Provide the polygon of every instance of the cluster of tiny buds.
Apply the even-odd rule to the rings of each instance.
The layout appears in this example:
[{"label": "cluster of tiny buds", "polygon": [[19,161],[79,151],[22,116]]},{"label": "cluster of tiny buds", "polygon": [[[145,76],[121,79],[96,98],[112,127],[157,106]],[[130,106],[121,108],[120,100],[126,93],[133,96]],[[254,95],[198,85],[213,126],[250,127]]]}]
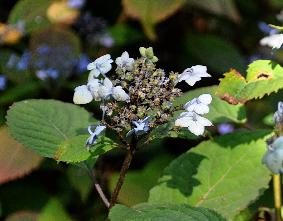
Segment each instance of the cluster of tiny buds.
[{"label": "cluster of tiny buds", "polygon": [[[142,57],[136,59],[130,58],[128,52],[123,52],[122,55],[115,60],[117,67],[110,80],[106,75],[112,68],[113,61],[109,54],[103,56],[88,65],[87,68],[90,71],[87,84],[76,87],[73,99],[75,104],[86,104],[92,101],[97,101],[101,102],[102,117],[101,124],[95,127],[94,133],[89,126],[90,137],[87,141],[86,145],[88,149],[97,142],[99,135],[108,127],[113,130],[128,137],[133,136],[139,137],[149,132],[152,128],[165,123],[171,119],[176,109],[173,105],[174,99],[182,94],[180,89],[176,87],[179,82],[183,81],[192,86],[203,77],[210,77],[205,66],[197,65],[187,69],[180,74],[172,72],[166,75],[165,71],[156,67],[156,63],[159,59],[154,55],[152,47],[148,48],[141,47],[139,50]],[[187,128],[196,135],[203,135],[205,126],[211,126],[212,124],[209,120],[201,116],[209,112],[208,106],[211,102],[212,98],[209,94],[203,94],[183,105],[185,110],[175,122],[175,126]]]}]

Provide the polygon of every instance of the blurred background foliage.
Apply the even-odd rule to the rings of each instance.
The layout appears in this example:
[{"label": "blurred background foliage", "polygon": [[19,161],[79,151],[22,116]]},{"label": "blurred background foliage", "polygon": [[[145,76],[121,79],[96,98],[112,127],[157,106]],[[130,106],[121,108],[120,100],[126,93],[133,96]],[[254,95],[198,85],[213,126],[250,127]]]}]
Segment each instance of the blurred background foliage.
[{"label": "blurred background foliage", "polygon": [[[283,7],[283,0],[109,0],[0,0],[0,178],[0,220],[14,221],[21,220],[104,220],[106,211],[84,170],[48,159],[43,159],[25,148],[11,138],[5,125],[5,115],[10,105],[17,101],[30,98],[52,98],[72,103],[73,89],[87,78],[86,65],[101,55],[108,53],[117,58],[126,49],[132,57],[137,57],[139,46],[152,46],[159,59],[158,66],[168,71],[174,70],[180,72],[193,65],[199,64],[208,66],[208,71],[214,77],[201,81],[196,87],[216,85],[225,72],[232,68],[236,69],[244,75],[247,65],[257,59],[273,59],[283,64],[283,52],[271,53],[271,49],[259,46],[259,39],[275,31],[266,24],[283,25],[283,16],[279,13]],[[137,153],[118,201],[128,205],[133,205],[147,200],[149,191],[156,183],[164,168],[174,158],[197,144],[200,140],[173,138],[157,139]],[[282,99],[283,92],[280,91],[259,101],[252,101],[247,104],[248,122],[240,122],[233,124],[222,121],[210,130],[211,134],[222,134],[231,132],[240,127],[255,128],[272,128],[271,113],[275,111],[277,101]],[[96,171],[99,175],[100,182],[109,195],[113,188],[122,160],[122,152],[112,151],[97,160]],[[98,116],[98,107],[92,103],[85,107]],[[183,90],[190,90],[184,83]],[[252,205],[253,211],[258,207]],[[268,192],[263,197],[268,198]]]}]

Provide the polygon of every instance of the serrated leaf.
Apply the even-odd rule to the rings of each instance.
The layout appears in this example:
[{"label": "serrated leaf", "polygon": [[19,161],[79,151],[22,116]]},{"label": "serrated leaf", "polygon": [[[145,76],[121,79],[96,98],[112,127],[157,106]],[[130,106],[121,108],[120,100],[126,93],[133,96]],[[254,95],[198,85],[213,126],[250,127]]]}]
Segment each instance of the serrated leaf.
[{"label": "serrated leaf", "polygon": [[239,73],[235,70],[231,70],[231,71],[224,74],[225,78],[220,79],[220,83],[217,89],[216,93],[218,96],[232,104],[244,103],[252,99],[262,98],[266,94],[268,95],[273,92],[277,92],[279,89],[283,88],[283,68],[278,64],[270,60],[257,60],[249,65],[246,78],[245,78]]},{"label": "serrated leaf", "polygon": [[196,208],[188,206],[183,204],[179,205],[169,204],[153,204],[145,203],[143,204],[139,204],[131,208],[121,205],[117,205],[113,207],[110,211],[109,215],[110,221],[143,221],[147,220],[154,221],[214,221],[225,221],[225,219],[212,210],[204,208]]},{"label": "serrated leaf", "polygon": [[218,36],[212,35],[194,35],[190,33],[186,39],[185,48],[185,56],[184,61],[187,65],[188,61],[187,57],[191,56],[201,64],[206,65],[210,71],[216,72],[220,74],[231,68],[234,68],[240,71],[244,71],[245,65],[245,59],[237,48],[233,43],[228,41],[225,39]]},{"label": "serrated leaf", "polygon": [[65,209],[62,204],[58,199],[54,198],[54,199],[49,200],[47,204],[43,209],[38,218],[38,221],[72,221],[71,217],[69,215],[65,210]]},{"label": "serrated leaf", "polygon": [[34,169],[38,167],[42,159],[42,158],[33,152],[23,147],[23,145],[14,140],[10,135],[6,127],[0,127],[0,141],[1,139],[0,148],[0,184],[16,179],[25,175],[29,173]]},{"label": "serrated leaf", "polygon": [[227,122],[244,123],[246,120],[246,113],[245,108],[242,104],[234,105],[228,104],[228,103],[222,100],[218,97],[215,94],[217,87],[218,86],[208,86],[210,87],[205,87],[196,89],[185,93],[180,97],[176,98],[175,102],[174,100],[174,105],[176,106],[180,105],[181,106],[185,104],[187,102],[197,97],[202,94],[210,94],[212,97],[212,101],[208,108],[210,108],[209,113],[205,115],[205,117],[214,123],[222,123]]},{"label": "serrated leaf", "polygon": [[[7,114],[7,121],[11,134],[19,141],[27,147],[35,151],[42,156],[53,158],[58,154],[58,146],[65,141],[75,136],[86,132],[90,116],[88,112],[79,106],[54,100],[42,100],[29,100],[18,102],[12,105]],[[84,151],[85,147],[80,150]]]},{"label": "serrated leaf", "polygon": [[157,202],[162,203],[170,202],[171,203],[184,203],[193,206],[201,206],[215,210],[226,218],[231,218],[245,208],[261,194],[268,186],[270,179],[270,173],[265,166],[261,165],[261,160],[266,148],[265,138],[270,135],[270,131],[262,131],[248,132],[244,131],[215,138],[215,140],[202,142],[197,146],[176,159],[165,169],[162,177],[159,181],[159,184],[150,191],[149,202],[153,203]]},{"label": "serrated leaf", "polygon": [[185,1],[183,0],[123,0],[122,2],[124,10],[127,15],[131,17],[139,20],[142,22],[145,32],[150,39],[155,40],[156,36],[154,29],[154,25],[164,20],[168,17],[172,15],[174,13],[183,5]]},{"label": "serrated leaf", "polygon": [[9,15],[9,16],[8,20],[9,24],[16,24],[21,21],[24,22],[25,28],[25,32],[30,33],[49,26],[50,24],[46,16],[46,13],[47,9],[52,2],[52,0],[19,0],[12,10]]}]

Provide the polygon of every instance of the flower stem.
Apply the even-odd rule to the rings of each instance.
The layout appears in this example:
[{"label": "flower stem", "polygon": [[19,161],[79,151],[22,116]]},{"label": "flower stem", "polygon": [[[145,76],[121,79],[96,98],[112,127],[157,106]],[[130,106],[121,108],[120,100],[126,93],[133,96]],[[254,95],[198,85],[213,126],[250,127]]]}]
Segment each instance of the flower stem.
[{"label": "flower stem", "polygon": [[122,186],[123,185],[126,174],[130,166],[135,151],[136,145],[132,146],[127,151],[127,153],[124,160],[122,167],[120,171],[120,175],[114,190],[112,194],[112,196],[110,202],[110,208],[114,206],[116,202]]},{"label": "flower stem", "polygon": [[90,167],[87,166],[87,170],[90,177],[100,197],[107,208],[111,207],[110,206],[109,200],[108,200],[103,191],[100,185],[97,180],[95,175]]},{"label": "flower stem", "polygon": [[282,199],[281,198],[281,178],[280,174],[273,174],[273,180],[274,196],[275,214],[275,220],[278,221],[282,221],[281,212]]}]

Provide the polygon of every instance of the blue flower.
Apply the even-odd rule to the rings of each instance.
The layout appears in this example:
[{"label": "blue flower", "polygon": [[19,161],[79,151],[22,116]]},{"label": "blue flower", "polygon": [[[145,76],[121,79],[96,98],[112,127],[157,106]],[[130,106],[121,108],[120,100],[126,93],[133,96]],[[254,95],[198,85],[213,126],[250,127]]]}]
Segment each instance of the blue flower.
[{"label": "blue flower", "polygon": [[52,68],[47,68],[49,69],[41,70],[37,71],[36,74],[37,77],[42,80],[45,80],[49,78],[54,79],[58,78],[59,74],[57,70]]},{"label": "blue flower", "polygon": [[0,75],[0,90],[5,90],[7,82],[7,80],[6,76],[2,75]]},{"label": "blue flower", "polygon": [[133,123],[135,127],[136,128],[134,128],[128,132],[126,136],[128,137],[134,134],[136,134],[136,136],[139,136],[144,134],[148,132],[149,130],[149,124],[150,116],[147,117],[142,120],[134,121],[133,122]]},{"label": "blue flower", "polygon": [[81,54],[78,59],[76,66],[76,70],[78,73],[82,73],[86,71],[87,69],[88,64],[91,62],[90,58],[85,54]]},{"label": "blue flower", "polygon": [[96,125],[94,132],[91,130],[92,126],[90,126],[88,127],[88,131],[90,135],[90,136],[87,140],[85,145],[88,150],[90,149],[90,147],[97,143],[97,139],[100,134],[106,129],[106,126],[102,125],[98,125],[97,127]]},{"label": "blue flower", "polygon": [[21,71],[27,70],[31,57],[31,53],[27,51],[25,51],[20,58],[17,64],[17,69]]},{"label": "blue flower", "polygon": [[85,3],[85,0],[69,0],[68,3],[68,7],[76,9],[79,9],[83,7]]}]

